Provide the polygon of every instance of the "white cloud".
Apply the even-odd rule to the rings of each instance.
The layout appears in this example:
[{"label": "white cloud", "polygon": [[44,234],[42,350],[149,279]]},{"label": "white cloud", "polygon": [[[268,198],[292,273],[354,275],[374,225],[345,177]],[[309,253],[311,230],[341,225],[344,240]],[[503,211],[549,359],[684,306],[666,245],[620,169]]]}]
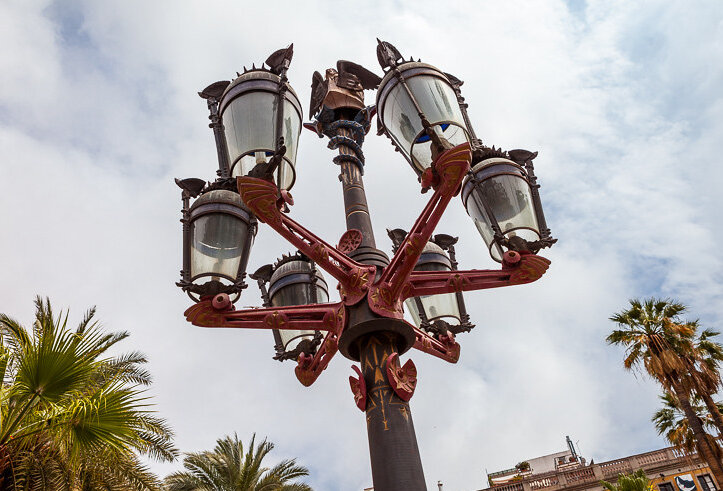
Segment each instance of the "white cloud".
[{"label": "white cloud", "polygon": [[[622,372],[620,351],[604,345],[610,313],[623,308],[628,297],[654,294],[681,298],[712,327],[720,324],[721,268],[716,245],[721,242],[718,141],[723,126],[719,60],[723,44],[720,3],[702,2],[696,6],[591,2],[571,13],[563,2],[461,2],[441,9],[439,2],[372,2],[351,12],[332,3],[170,2],[8,2],[0,3],[0,40],[6,48],[0,55],[0,140],[4,189],[0,199],[2,310],[29,323],[34,293],[49,295],[58,306],[71,306],[76,315],[94,303],[109,329],[132,331],[126,349],[140,349],[150,356],[158,409],[177,430],[179,447],[187,451],[210,448],[217,438],[236,430],[243,439],[255,431],[277,443],[276,457],[295,456],[311,469],[315,489],[358,489],[371,484],[363,416],[355,407],[347,383],[350,362],[339,356],[314,386],[306,390],[295,381],[292,365],[273,362],[270,333],[204,330],[188,326],[181,315],[189,302],[173,285],[180,267],[180,201],[172,177],[213,177],[216,157],[204,103],[194,93],[293,41],[296,51],[289,78],[306,107],[311,73],[346,58],[376,69],[375,36],[392,42],[407,56],[420,57],[460,77],[477,133],[488,144],[541,150],[537,165],[549,224],[561,242],[546,254],[554,264],[538,284],[465,295],[477,329],[461,338],[462,358],[456,367],[412,353],[421,377],[412,408],[429,488],[439,479],[452,491],[485,487],[484,471],[508,467],[521,460],[561,449],[567,433],[596,461],[663,445],[648,420],[657,403],[654,383]],[[368,136],[366,181],[379,247],[390,250],[383,228],[408,227],[425,204],[410,169],[384,138]],[[340,188],[326,143],[307,133],[302,136],[293,217],[333,243],[344,230]],[[461,235],[458,256],[463,267],[493,267],[469,218],[455,199],[440,230]],[[262,226],[249,267],[250,271],[290,249]],[[244,305],[259,303],[253,285],[240,301]],[[163,474],[181,465],[156,466]]]}]

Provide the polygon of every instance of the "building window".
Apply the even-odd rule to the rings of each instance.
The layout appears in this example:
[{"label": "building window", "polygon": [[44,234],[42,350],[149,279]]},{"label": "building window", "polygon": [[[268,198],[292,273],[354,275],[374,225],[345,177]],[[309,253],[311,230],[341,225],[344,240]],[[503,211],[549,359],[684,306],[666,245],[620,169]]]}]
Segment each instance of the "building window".
[{"label": "building window", "polygon": [[716,491],[715,485],[710,475],[709,474],[706,474],[698,476],[698,480],[700,484],[703,491]]},{"label": "building window", "polygon": [[659,491],[675,491],[673,486],[672,484],[668,482],[666,482],[658,484]]}]

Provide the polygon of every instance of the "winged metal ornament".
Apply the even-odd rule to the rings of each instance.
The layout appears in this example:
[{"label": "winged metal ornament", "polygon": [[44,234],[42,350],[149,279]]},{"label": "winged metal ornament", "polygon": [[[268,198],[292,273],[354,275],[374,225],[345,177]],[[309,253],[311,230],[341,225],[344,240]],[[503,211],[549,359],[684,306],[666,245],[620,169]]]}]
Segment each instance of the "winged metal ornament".
[{"label": "winged metal ornament", "polygon": [[347,108],[361,110],[365,108],[363,90],[376,89],[382,78],[358,64],[345,60],[338,60],[336,69],[331,68],[327,69],[324,77],[318,72],[314,73],[312,79],[312,93],[310,107],[310,114],[313,118],[325,109],[332,110]]},{"label": "winged metal ornament", "polygon": [[293,43],[286,48],[279,49],[273,53],[266,59],[265,64],[269,66],[270,71],[275,74],[279,75],[288,68],[293,56]]},{"label": "winged metal ornament", "polygon": [[221,96],[230,83],[230,81],[219,81],[211,84],[197,94],[202,98],[207,99],[211,99],[220,100]]},{"label": "winged metal ornament", "polygon": [[312,77],[310,111],[310,117],[314,117],[320,110],[328,90],[328,83],[318,71],[315,71]]}]

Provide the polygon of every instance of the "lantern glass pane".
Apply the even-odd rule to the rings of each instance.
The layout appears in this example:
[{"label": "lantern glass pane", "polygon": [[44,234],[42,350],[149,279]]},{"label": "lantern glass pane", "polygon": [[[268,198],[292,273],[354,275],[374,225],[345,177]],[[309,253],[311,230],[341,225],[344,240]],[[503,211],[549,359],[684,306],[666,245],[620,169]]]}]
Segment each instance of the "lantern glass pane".
[{"label": "lantern glass pane", "polygon": [[249,233],[249,227],[244,221],[237,217],[224,213],[210,213],[193,220],[191,227],[192,238],[191,261],[191,277],[195,278],[200,275],[211,273],[235,282],[247,240],[253,240]]},{"label": "lantern glass pane", "polygon": [[[312,301],[312,289],[314,286],[310,283],[295,283],[284,287],[278,290],[273,296],[270,303],[275,307],[284,306],[310,304]],[[313,339],[315,332],[314,330],[285,330],[278,330],[285,351],[290,351],[296,348],[301,341],[305,339]],[[324,303],[328,302],[328,293],[322,288],[315,285],[318,303]]]},{"label": "lantern glass pane", "polygon": [[[434,130],[449,141],[453,146],[467,141],[467,135],[463,128],[465,123],[454,90],[441,78],[428,75],[419,75],[406,79],[407,84],[429,122],[435,126]],[[412,160],[414,165],[421,171],[432,163],[430,137],[423,132],[422,122],[412,101],[402,84],[398,83],[389,93],[384,103],[382,118],[384,125],[400,146],[405,155]]]},{"label": "lantern glass pane", "polygon": [[[232,101],[223,113],[223,121],[232,169],[232,177],[247,175],[258,163],[267,162],[273,156],[277,140],[276,131],[277,95],[271,92],[257,91],[243,94]],[[289,100],[284,101],[284,116],[282,122],[282,134],[287,149],[282,162],[276,172],[276,184],[283,189],[289,189],[293,184],[295,178],[294,169],[301,124],[301,116]]]},{"label": "lantern glass pane", "polygon": [[225,110],[222,116],[231,162],[235,161],[241,155],[252,150],[263,150],[273,152],[275,146],[274,137],[275,129],[276,95],[270,92],[257,91],[243,94],[233,100]]},{"label": "lantern glass pane", "polygon": [[540,238],[537,220],[532,203],[529,186],[525,179],[516,175],[498,175],[487,179],[477,184],[471,193],[467,201],[468,212],[473,219],[483,239],[489,248],[492,256],[496,261],[501,261],[504,252],[498,244],[494,243],[494,232],[482,202],[486,201],[502,232],[507,237],[518,236],[531,242]]},{"label": "lantern glass pane", "polygon": [[[421,301],[426,316],[428,321],[442,320],[452,325],[459,325],[461,322],[459,307],[455,293],[444,293],[446,294],[428,295],[418,297]],[[415,298],[411,298],[404,301],[416,326],[420,327],[422,321]],[[448,271],[451,269],[440,263],[427,263],[415,267],[415,271]]]}]

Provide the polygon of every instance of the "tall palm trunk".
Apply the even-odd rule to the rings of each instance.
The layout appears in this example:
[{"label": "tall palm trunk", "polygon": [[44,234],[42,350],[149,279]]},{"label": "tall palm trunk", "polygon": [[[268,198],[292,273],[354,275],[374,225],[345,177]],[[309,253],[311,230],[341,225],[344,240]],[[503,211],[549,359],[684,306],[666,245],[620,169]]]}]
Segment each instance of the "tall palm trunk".
[{"label": "tall palm trunk", "polygon": [[703,400],[709,412],[713,419],[715,425],[718,431],[719,436],[723,439],[723,418],[717,405],[713,400],[710,394],[706,391],[701,390],[699,393],[700,396]]},{"label": "tall palm trunk", "polygon": [[720,489],[723,484],[723,465],[720,458],[721,450],[715,442],[704,430],[701,422],[691,405],[688,392],[678,380],[670,380],[672,387],[679,402],[680,406],[688,421],[689,427],[694,435],[696,443],[696,448],[701,458],[708,464],[715,479],[718,484],[717,488]]}]

